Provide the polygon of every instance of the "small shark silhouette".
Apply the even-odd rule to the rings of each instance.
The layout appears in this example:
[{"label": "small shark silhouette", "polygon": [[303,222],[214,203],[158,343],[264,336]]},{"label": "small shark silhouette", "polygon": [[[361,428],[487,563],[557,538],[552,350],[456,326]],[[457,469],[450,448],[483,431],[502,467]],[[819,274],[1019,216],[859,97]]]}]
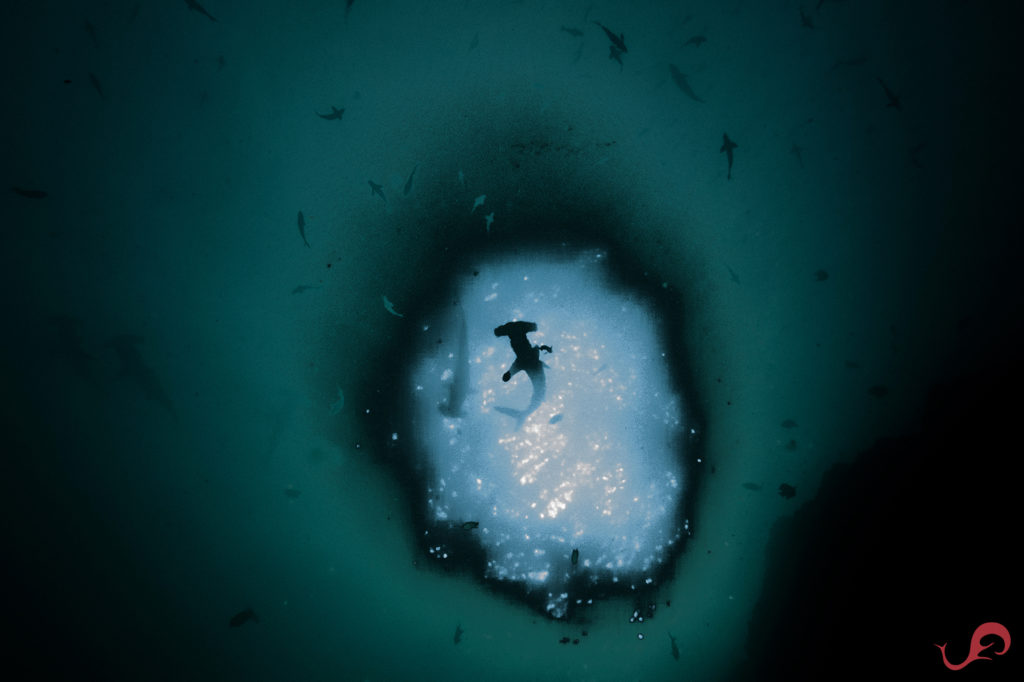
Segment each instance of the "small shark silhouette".
[{"label": "small shark silhouette", "polygon": [[484,205],[486,199],[486,195],[480,195],[474,199],[474,203],[471,209],[471,214],[476,211],[474,210],[479,207]]},{"label": "small shark silhouette", "polygon": [[900,100],[898,95],[890,89],[882,79],[879,76],[877,79],[884,91],[889,101],[888,102],[887,106],[896,108],[897,110],[901,110]]},{"label": "small shark silhouette", "polygon": [[609,29],[599,22],[594,21],[592,22],[602,28],[608,37],[612,44],[624,53],[628,51],[624,41],[624,34],[621,33],[617,36]]},{"label": "small shark silhouette", "polygon": [[131,378],[138,384],[147,398],[156,402],[163,407],[177,420],[177,415],[172,403],[164,390],[152,368],[144,361],[137,347],[143,343],[143,337],[132,334],[121,334],[108,341],[107,345],[113,348],[121,364],[121,375]]},{"label": "small shark silhouette", "polygon": [[378,195],[386,202],[386,198],[383,193],[382,189],[382,185],[375,183],[372,181],[368,181],[368,183],[371,188],[371,195]]},{"label": "small shark silhouette", "polygon": [[15,186],[12,186],[12,191],[21,196],[26,198],[37,199],[41,199],[47,197],[48,193],[42,190],[32,189],[27,189]]},{"label": "small shark silhouette", "polygon": [[297,222],[299,233],[308,249],[310,245],[307,240],[304,229],[305,225],[304,217],[302,211],[298,211]]},{"label": "small shark silhouette", "polygon": [[815,28],[812,17],[805,12],[803,6],[800,6],[800,11],[801,23],[803,27],[811,29]]},{"label": "small shark silhouette", "polygon": [[344,13],[345,22],[347,23],[348,18],[351,7],[355,0],[346,0],[345,15]]},{"label": "small shark silhouette", "polygon": [[494,221],[494,212],[492,211],[491,213],[485,216],[485,227],[487,232],[489,233],[491,226]]},{"label": "small shark silhouette", "polygon": [[731,170],[733,163],[733,151],[738,145],[729,139],[728,134],[723,134],[723,143],[720,149],[720,153],[724,151],[727,155],[728,165],[728,170],[727,179],[731,179]]},{"label": "small shark silhouette", "polygon": [[386,295],[382,295],[383,304],[386,310],[391,314],[397,317],[404,317],[404,315],[396,311],[392,302],[388,299]]},{"label": "small shark silhouette", "polygon": [[461,624],[458,624],[455,631],[453,639],[455,646],[461,641],[464,631],[461,627]]},{"label": "small shark silhouette", "polygon": [[326,120],[336,120],[341,121],[345,110],[344,108],[339,109],[331,105],[332,112],[328,114],[323,114],[317,113],[318,116]]},{"label": "small shark silhouette", "polygon": [[669,67],[672,78],[675,83],[680,90],[689,97],[697,102],[704,103],[704,101],[696,95],[688,83],[686,74],[682,73],[675,65],[669,63]]},{"label": "small shark silhouette", "polygon": [[414,176],[418,167],[418,163],[414,168],[410,174],[406,183],[403,190],[403,196],[406,196],[410,193],[413,181]]},{"label": "small shark silhouette", "polygon": [[251,620],[257,623],[260,621],[258,616],[251,607],[247,607],[247,608],[231,617],[229,621],[229,627],[239,627]]},{"label": "small shark silhouette", "polygon": [[306,291],[323,288],[321,286],[307,285],[297,285],[291,292],[292,295],[304,293]]},{"label": "small shark silhouette", "polygon": [[668,632],[671,642],[671,652],[674,659],[679,660],[680,656],[678,647],[676,642],[676,638],[669,633]]},{"label": "small shark silhouette", "polygon": [[693,45],[699,48],[703,43],[707,42],[707,38],[702,35],[695,35],[688,40],[684,43],[684,47],[689,45]]},{"label": "small shark silhouette", "polygon": [[105,96],[101,85],[99,80],[97,76],[90,71],[88,74],[92,85],[99,95],[101,100],[105,100]]},{"label": "small shark silhouette", "polygon": [[582,37],[583,33],[582,30],[575,28],[562,25],[560,28],[561,31],[565,32],[574,37]]},{"label": "small shark silhouette", "polygon": [[198,12],[208,18],[213,22],[217,22],[217,20],[195,0],[185,0],[187,5],[190,10]]}]

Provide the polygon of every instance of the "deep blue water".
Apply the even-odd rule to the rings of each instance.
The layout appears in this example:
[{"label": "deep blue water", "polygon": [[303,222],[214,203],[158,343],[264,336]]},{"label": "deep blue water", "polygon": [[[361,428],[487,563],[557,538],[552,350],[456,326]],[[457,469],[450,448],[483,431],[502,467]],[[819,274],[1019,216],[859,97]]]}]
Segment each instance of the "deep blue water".
[{"label": "deep blue water", "polygon": [[[4,9],[2,320],[4,584],[9,665],[79,679],[599,680],[840,678],[888,671],[917,678],[944,672],[936,643],[962,661],[975,626],[992,620],[1020,633],[1017,483],[1021,318],[1019,180],[1017,5],[866,0],[599,3],[595,2],[202,2],[207,16],[180,0],[24,3]],[[615,591],[570,620],[558,620],[474,575],[473,563],[439,569],[419,536],[425,515],[410,450],[390,439],[401,414],[417,321],[476,256],[565,244],[604,247],[641,287],[654,291],[698,433],[700,462],[687,460],[687,547],[642,597]],[[1019,669],[1014,648],[960,674],[1000,676]],[[655,615],[637,623],[633,609],[654,603]],[[620,54],[602,25],[627,45]]]}]

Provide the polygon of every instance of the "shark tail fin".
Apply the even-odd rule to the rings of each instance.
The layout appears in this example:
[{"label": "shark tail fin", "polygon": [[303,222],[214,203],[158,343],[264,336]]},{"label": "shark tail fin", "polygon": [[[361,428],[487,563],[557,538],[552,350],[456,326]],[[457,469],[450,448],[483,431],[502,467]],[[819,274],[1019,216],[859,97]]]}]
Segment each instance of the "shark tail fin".
[{"label": "shark tail fin", "polygon": [[496,406],[494,409],[499,412],[515,419],[516,421],[516,430],[521,429],[524,423],[526,418],[530,413],[526,411],[518,410],[511,408]]}]

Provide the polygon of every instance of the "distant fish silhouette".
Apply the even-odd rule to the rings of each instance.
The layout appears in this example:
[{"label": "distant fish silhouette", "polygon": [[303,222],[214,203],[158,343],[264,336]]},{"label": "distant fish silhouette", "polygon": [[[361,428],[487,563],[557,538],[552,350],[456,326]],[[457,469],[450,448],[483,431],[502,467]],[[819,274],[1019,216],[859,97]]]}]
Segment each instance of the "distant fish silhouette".
[{"label": "distant fish silhouette", "polygon": [[41,199],[47,197],[48,193],[42,190],[30,189],[26,189],[15,186],[12,186],[12,191],[21,196],[26,198],[37,199]]},{"label": "distant fish silhouette", "polygon": [[877,79],[884,91],[888,100],[887,106],[896,108],[897,110],[901,110],[901,107],[899,97],[895,92],[891,90],[881,78],[877,78]]},{"label": "distant fish silhouette", "polygon": [[731,179],[731,169],[733,165],[733,151],[738,145],[729,139],[728,134],[723,134],[723,143],[719,151],[727,153],[728,169],[727,179]]},{"label": "distant fish silhouette", "polygon": [[574,37],[582,37],[584,33],[580,29],[567,26],[563,25],[560,28],[561,32],[565,32]]},{"label": "distant fish silhouette", "polygon": [[413,181],[418,165],[417,164],[412,171],[409,176],[404,186],[403,192],[403,196],[407,196],[410,192],[412,187]]},{"label": "distant fish silhouette", "polygon": [[343,117],[345,110],[344,108],[338,109],[337,107],[331,106],[331,113],[327,114],[321,114],[316,112],[318,116],[326,120],[336,120],[341,121]]},{"label": "distant fish silhouette", "polygon": [[298,230],[303,240],[304,244],[308,247],[311,247],[307,240],[304,229],[305,227],[305,223],[304,216],[302,211],[298,211],[297,220]]},{"label": "distant fish silhouette", "polygon": [[624,41],[624,34],[621,33],[617,36],[609,29],[599,22],[593,20],[593,23],[602,28],[613,45],[624,53],[628,51]]},{"label": "distant fish silhouette", "polygon": [[679,89],[690,98],[698,102],[704,103],[704,100],[697,96],[689,84],[687,78],[686,74],[682,73],[675,65],[669,64],[670,72],[673,80]]},{"label": "distant fish silhouette", "polygon": [[404,317],[404,315],[396,311],[392,302],[388,299],[386,295],[382,295],[383,304],[386,310],[391,314],[397,317]]},{"label": "distant fish silhouette", "polygon": [[100,96],[101,100],[105,100],[105,97],[102,86],[97,76],[90,71],[88,74],[91,83],[94,88]]},{"label": "distant fish silhouette", "polygon": [[156,374],[149,365],[145,363],[138,348],[143,342],[143,337],[132,334],[122,334],[111,339],[107,345],[113,348],[121,364],[121,375],[131,378],[142,390],[146,397],[164,407],[173,417],[177,419],[176,411],[170,399],[164,390]]},{"label": "distant fish silhouette", "polygon": [[693,45],[696,47],[700,47],[703,43],[707,42],[707,38],[702,35],[695,35],[688,40],[684,43],[684,47],[689,45]]},{"label": "distant fish silhouette", "polygon": [[372,181],[368,181],[369,185],[371,188],[371,194],[380,196],[386,203],[387,201],[385,196],[382,190],[382,185],[375,183]]},{"label": "distant fish silhouette", "polygon": [[215,23],[217,20],[195,0],[185,0],[187,5],[190,10],[195,11],[205,16]]},{"label": "distant fish silhouette", "polygon": [[251,620],[257,623],[259,622],[259,618],[252,608],[248,607],[233,616],[229,621],[229,627],[239,627]]}]

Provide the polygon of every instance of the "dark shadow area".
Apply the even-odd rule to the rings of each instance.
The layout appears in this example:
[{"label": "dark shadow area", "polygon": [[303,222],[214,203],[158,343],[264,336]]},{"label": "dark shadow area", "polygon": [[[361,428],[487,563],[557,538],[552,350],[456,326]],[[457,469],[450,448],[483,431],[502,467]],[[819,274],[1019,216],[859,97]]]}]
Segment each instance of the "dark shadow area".
[{"label": "dark shadow area", "polygon": [[[1016,392],[1024,378],[1024,366],[1012,341],[1021,338],[1019,323],[993,358],[996,362],[933,387],[927,410],[915,434],[882,439],[850,464],[837,464],[827,472],[817,496],[791,516],[776,522],[770,538],[762,594],[751,621],[747,646],[748,662],[735,679],[860,679],[883,672],[898,679],[920,679],[949,674],[956,678],[1019,679],[1023,667],[1020,639],[1024,632],[1021,607],[1020,510],[1019,446],[1020,400]],[[989,661],[977,661],[955,673],[944,668],[937,644],[948,643],[947,656],[953,664],[965,660],[974,628],[988,621],[1000,622],[1016,640],[1004,657],[991,655],[1003,647],[995,638]]]}]

